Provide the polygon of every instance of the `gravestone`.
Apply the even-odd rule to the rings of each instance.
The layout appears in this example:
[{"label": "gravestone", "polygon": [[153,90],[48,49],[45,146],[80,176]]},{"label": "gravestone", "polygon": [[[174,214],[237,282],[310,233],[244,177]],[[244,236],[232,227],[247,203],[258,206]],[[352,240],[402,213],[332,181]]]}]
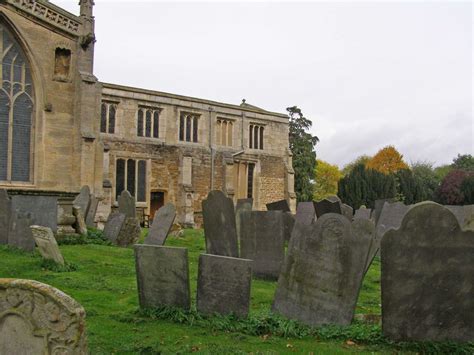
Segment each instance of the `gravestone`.
[{"label": "gravestone", "polygon": [[206,249],[208,254],[227,256],[234,257],[238,257],[238,245],[235,221],[234,205],[232,199],[226,197],[222,191],[214,191],[209,192],[206,200],[202,202]]},{"label": "gravestone", "polygon": [[455,206],[453,205],[446,205],[445,207],[449,209],[455,216],[460,224],[461,228],[474,230],[473,229],[474,212],[474,205]]},{"label": "gravestone", "polygon": [[354,217],[354,219],[370,219],[372,210],[365,207],[366,206],[361,206],[360,208],[356,210]]},{"label": "gravestone", "polygon": [[273,312],[298,321],[311,326],[318,326],[329,324],[345,326],[350,324],[352,320],[365,269],[365,264],[374,229],[374,225],[368,221],[358,220],[353,224],[340,214],[326,213],[312,225],[296,224],[284,266],[280,275],[273,305]]},{"label": "gravestone", "polygon": [[44,226],[52,229],[53,233],[57,231],[58,210],[58,198],[54,196],[19,195],[12,196],[12,211],[18,210],[31,213],[32,220],[32,224]]},{"label": "gravestone", "polygon": [[116,239],[115,244],[122,247],[127,247],[137,243],[141,235],[141,230],[140,223],[138,219],[133,217],[125,218],[124,222]]},{"label": "gravestone", "polygon": [[81,207],[77,206],[73,206],[72,211],[73,209],[73,215],[75,216],[76,220],[75,225],[75,229],[77,233],[83,235],[87,235],[88,231],[87,232],[87,227]]},{"label": "gravestone", "polygon": [[154,217],[153,222],[150,227],[148,235],[143,244],[154,245],[164,245],[167,237],[170,231],[176,216],[176,211],[175,206],[171,203],[167,203],[156,212]]},{"label": "gravestone", "polygon": [[456,218],[450,210],[432,202],[423,202],[413,206],[404,217],[399,230],[388,230],[381,243],[382,269],[381,277],[382,297],[382,325],[384,336],[397,341],[454,341],[465,342],[474,341],[474,299],[473,295],[474,285],[474,231],[462,230]]},{"label": "gravestone", "polygon": [[59,290],[50,286],[36,281],[16,279],[0,279],[0,354],[88,354],[85,321],[85,312],[82,306],[73,299]]},{"label": "gravestone", "polygon": [[65,265],[64,259],[60,251],[56,240],[51,229],[47,227],[37,226],[34,225],[30,227],[35,242],[41,255],[45,259],[53,260],[55,262],[61,265]]},{"label": "gravestone", "polygon": [[34,251],[35,247],[35,242],[32,234],[30,228],[31,223],[32,225],[32,217],[30,213],[23,212],[19,210],[12,211],[10,222],[10,227],[8,235],[8,245],[30,252]]},{"label": "gravestone", "polygon": [[190,309],[190,291],[188,257],[188,252],[186,248],[179,248],[148,245],[134,245],[135,252],[136,270],[140,307],[145,308],[165,306],[176,306],[186,309]]},{"label": "gravestone", "polygon": [[135,199],[127,190],[123,190],[118,199],[118,205],[119,203],[118,211],[121,213],[125,214],[127,218],[135,218],[136,216],[136,206]]},{"label": "gravestone", "polygon": [[301,202],[299,203],[298,203],[296,215],[295,219],[295,223],[297,223],[305,225],[309,225],[315,222],[316,220],[316,214],[315,207],[313,202]]},{"label": "gravestone", "polygon": [[331,202],[337,202],[342,203],[340,198],[336,195],[330,195],[332,196],[328,196],[326,199]]},{"label": "gravestone", "polygon": [[341,204],[341,213],[350,221],[354,220],[353,219],[353,208],[350,206],[346,204]]},{"label": "gravestone", "polygon": [[197,294],[197,310],[202,313],[211,315],[215,313],[223,315],[233,314],[240,317],[247,317],[249,310],[252,272],[252,260],[242,259],[220,256],[205,254],[201,254],[199,260]]},{"label": "gravestone", "polygon": [[115,212],[110,214],[105,225],[103,233],[106,238],[113,243],[116,244],[119,235],[126,218],[125,214],[117,212]]},{"label": "gravestone", "polygon": [[277,280],[285,257],[284,246],[285,239],[284,234],[284,213],[281,211],[253,211],[249,212],[243,212],[241,218],[241,227],[240,254],[242,258],[253,260],[252,268],[254,276],[262,279]]},{"label": "gravestone", "polygon": [[89,227],[95,227],[95,216],[97,211],[99,200],[93,195],[91,195],[91,198],[88,212],[85,219],[86,225]]},{"label": "gravestone", "polygon": [[318,202],[315,202],[315,209],[317,217],[318,218],[319,218],[325,214],[330,213],[342,214],[341,205],[342,204],[338,201],[333,202],[327,199],[325,199]]},{"label": "gravestone", "polygon": [[295,224],[295,216],[290,212],[283,212],[283,219],[284,237],[285,241],[289,241]]},{"label": "gravestone", "polygon": [[253,207],[253,201],[252,197],[247,199],[239,199],[237,202],[235,210],[236,227],[236,231],[239,242],[240,240],[240,225],[241,213],[245,211],[252,211]]},{"label": "gravestone", "polygon": [[0,245],[8,244],[8,233],[10,228],[11,208],[11,201],[6,190],[0,188]]},{"label": "gravestone", "polygon": [[282,200],[278,201],[266,204],[267,210],[270,211],[276,211],[291,212],[291,210],[290,208],[287,200]]},{"label": "gravestone", "polygon": [[80,207],[82,212],[84,216],[87,216],[89,209],[91,201],[91,194],[90,189],[88,185],[85,185],[81,187],[80,192],[76,197],[73,202],[73,206],[75,206]]},{"label": "gravestone", "polygon": [[395,198],[388,198],[386,199],[381,199],[375,200],[374,205],[374,209],[372,213],[372,219],[373,217],[377,226],[378,220],[379,218],[384,205],[387,202],[389,204],[396,202]]}]

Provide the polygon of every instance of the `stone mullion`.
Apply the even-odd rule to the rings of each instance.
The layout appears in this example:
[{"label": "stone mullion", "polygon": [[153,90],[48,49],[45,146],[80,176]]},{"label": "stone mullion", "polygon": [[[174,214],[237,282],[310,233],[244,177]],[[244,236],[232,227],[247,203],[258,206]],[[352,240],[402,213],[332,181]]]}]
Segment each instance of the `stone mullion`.
[{"label": "stone mullion", "polygon": [[13,76],[14,68],[14,64],[15,60],[13,60],[10,69],[10,78],[9,83],[10,81],[9,98],[9,115],[8,138],[8,145],[7,152],[8,150],[7,159],[7,181],[11,181],[12,177],[12,162],[13,154],[12,150],[13,142],[13,100],[12,102],[13,96],[13,83],[11,79],[15,76]]}]

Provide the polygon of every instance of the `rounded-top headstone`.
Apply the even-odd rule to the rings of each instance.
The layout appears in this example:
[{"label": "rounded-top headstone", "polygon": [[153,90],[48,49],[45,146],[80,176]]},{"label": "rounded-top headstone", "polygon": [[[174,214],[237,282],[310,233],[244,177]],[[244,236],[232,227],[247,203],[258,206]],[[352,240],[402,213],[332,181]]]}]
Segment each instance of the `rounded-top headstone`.
[{"label": "rounded-top headstone", "polygon": [[125,214],[126,218],[135,218],[136,216],[136,207],[135,198],[131,195],[129,191],[125,190],[123,190],[118,199],[119,209],[118,207],[119,212]]}]

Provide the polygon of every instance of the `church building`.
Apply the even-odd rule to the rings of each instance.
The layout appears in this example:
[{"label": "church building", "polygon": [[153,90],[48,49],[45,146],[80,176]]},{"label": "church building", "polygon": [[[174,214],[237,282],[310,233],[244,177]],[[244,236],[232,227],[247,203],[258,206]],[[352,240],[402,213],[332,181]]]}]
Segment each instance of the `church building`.
[{"label": "church building", "polygon": [[99,225],[105,222],[111,210],[117,206],[117,197],[125,188],[133,195],[142,214],[151,217],[164,203],[171,202],[177,206],[177,222],[191,227],[201,222],[201,203],[210,190],[221,190],[234,199],[254,198],[254,209],[264,210],[266,203],[286,199],[295,210],[294,175],[288,139],[288,115],[270,112],[244,102],[238,105],[100,82],[94,74],[94,48],[96,44],[92,0],[80,0],[80,16],[74,15],[46,0],[1,0],[0,5],[0,53],[1,57],[0,124],[0,187],[14,194],[57,195],[61,212],[68,206],[83,185],[88,185],[99,202],[96,220]]}]

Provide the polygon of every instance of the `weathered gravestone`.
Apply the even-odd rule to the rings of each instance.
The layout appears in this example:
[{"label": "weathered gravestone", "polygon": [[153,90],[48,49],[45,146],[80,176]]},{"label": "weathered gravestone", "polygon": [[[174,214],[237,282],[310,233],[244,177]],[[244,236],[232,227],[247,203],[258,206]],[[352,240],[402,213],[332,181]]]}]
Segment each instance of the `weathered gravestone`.
[{"label": "weathered gravestone", "polygon": [[134,217],[127,217],[124,221],[117,237],[115,244],[122,247],[127,247],[137,243],[141,235],[141,229],[140,224],[138,219]]},{"label": "weathered gravestone", "polygon": [[270,211],[276,211],[291,212],[291,210],[290,208],[287,200],[280,200],[278,201],[266,204],[267,210]]},{"label": "weathered gravestone", "polygon": [[299,203],[298,203],[295,221],[296,224],[310,225],[316,221],[316,214],[315,207],[313,202],[301,202]]},{"label": "weathered gravestone", "polygon": [[342,214],[341,205],[340,201],[335,201],[333,202],[327,199],[326,199],[316,202],[315,203],[315,208],[316,214],[318,219],[319,218],[325,214],[330,213]]},{"label": "weathered gravestone", "polygon": [[121,230],[126,218],[125,214],[117,212],[115,212],[110,214],[105,225],[104,230],[104,236],[110,241],[116,245]]},{"label": "weathered gravestone", "polygon": [[8,235],[8,244],[17,248],[30,252],[34,251],[35,247],[35,241],[31,232],[30,227],[32,223],[32,217],[30,213],[23,212],[19,210],[16,210],[11,213],[10,227]]},{"label": "weathered gravestone", "polygon": [[0,354],[25,354],[88,354],[85,321],[86,316],[83,307],[72,298],[55,288],[37,281],[14,279],[0,279]]},{"label": "weathered gravestone", "polygon": [[12,211],[18,210],[31,213],[32,219],[32,224],[44,226],[50,228],[55,233],[57,230],[58,213],[57,196],[46,196],[24,195],[16,195],[12,197]]},{"label": "weathered gravestone", "polygon": [[226,197],[222,191],[211,191],[208,195],[206,200],[202,201],[205,237],[207,254],[211,254],[234,257],[238,257],[238,245],[235,221],[234,205],[232,199]]},{"label": "weathered gravestone", "polygon": [[290,212],[283,212],[283,219],[284,237],[285,241],[289,241],[295,224],[295,216]]},{"label": "weathered gravestone", "polygon": [[199,263],[197,293],[197,308],[199,312],[206,314],[213,314],[215,313],[225,315],[234,314],[240,317],[246,317],[249,311],[250,295],[252,272],[252,261],[250,260],[205,254],[201,254],[199,258]]},{"label": "weathered gravestone", "polygon": [[91,194],[89,186],[85,185],[81,187],[81,189],[79,194],[76,197],[73,202],[73,206],[75,206],[80,207],[83,214],[83,216],[87,216],[89,209],[91,201]]},{"label": "weathered gravestone", "polygon": [[190,287],[189,278],[188,255],[187,249],[149,245],[134,245],[135,253],[136,269],[139,298],[140,307],[145,308],[165,306],[176,306],[186,309],[190,309]]},{"label": "weathered gravestone", "polygon": [[118,209],[119,212],[125,214],[127,218],[135,218],[136,216],[136,206],[135,199],[127,190],[123,190],[118,199],[119,208]]},{"label": "weathered gravestone", "polygon": [[155,215],[152,223],[147,237],[145,240],[144,244],[153,245],[164,245],[167,237],[170,231],[176,216],[176,210],[174,204],[169,203],[159,209]]},{"label": "weathered gravestone", "polygon": [[277,280],[285,257],[284,246],[285,239],[284,222],[284,213],[281,211],[252,211],[242,213],[241,220],[241,227],[240,254],[242,258],[253,260],[252,268],[254,275],[258,278],[273,280]]},{"label": "weathered gravestone", "polygon": [[396,202],[395,198],[389,198],[385,199],[381,199],[375,200],[374,205],[374,209],[372,213],[372,217],[375,221],[375,222],[377,226],[378,220],[382,211],[383,207],[386,202],[389,204]]},{"label": "weathered gravestone", "polygon": [[0,188],[0,245],[4,245],[8,243],[8,235],[10,227],[11,209],[11,201],[6,190]]},{"label": "weathered gravestone", "polygon": [[360,208],[356,210],[354,217],[354,219],[370,219],[372,210],[365,207],[366,206],[361,206]]},{"label": "weathered gravestone", "polygon": [[350,206],[346,204],[341,204],[341,213],[350,221],[354,220],[353,219],[353,208]]},{"label": "weathered gravestone", "polygon": [[329,324],[345,326],[350,324],[352,320],[365,269],[365,264],[370,243],[373,238],[374,226],[370,221],[358,220],[352,224],[343,215],[330,213],[324,215],[311,225],[305,225],[297,224],[291,240],[285,264],[280,275],[273,305],[274,312],[311,326],[318,326]]},{"label": "weathered gravestone", "polygon": [[64,259],[60,251],[56,240],[51,229],[47,227],[37,226],[31,226],[30,228],[35,242],[41,255],[45,259],[53,260],[55,262],[61,265],[65,265]]},{"label": "weathered gravestone", "polygon": [[86,225],[89,227],[95,227],[95,216],[97,211],[99,200],[93,195],[91,195],[91,198],[88,212],[85,219]]},{"label": "weathered gravestone", "polygon": [[382,326],[384,335],[394,340],[437,341],[474,341],[474,232],[461,229],[455,216],[447,208],[432,202],[422,202],[411,207],[398,230],[389,230],[384,236],[381,246],[382,263],[381,274],[382,300]]},{"label": "weathered gravestone", "polygon": [[236,231],[239,242],[240,240],[240,225],[241,213],[245,211],[252,211],[253,207],[253,201],[252,197],[247,199],[239,199],[237,202],[235,210],[236,227]]},{"label": "weathered gravestone", "polygon": [[474,230],[474,226],[473,222],[474,218],[474,205],[455,206],[453,205],[446,205],[445,207],[449,209],[455,216],[460,224],[461,228],[465,228],[469,229]]},{"label": "weathered gravestone", "polygon": [[77,206],[73,206],[72,211],[73,209],[73,215],[75,216],[76,220],[75,225],[75,229],[77,233],[83,235],[87,235],[88,231],[87,230],[87,226],[84,217],[81,207]]}]

